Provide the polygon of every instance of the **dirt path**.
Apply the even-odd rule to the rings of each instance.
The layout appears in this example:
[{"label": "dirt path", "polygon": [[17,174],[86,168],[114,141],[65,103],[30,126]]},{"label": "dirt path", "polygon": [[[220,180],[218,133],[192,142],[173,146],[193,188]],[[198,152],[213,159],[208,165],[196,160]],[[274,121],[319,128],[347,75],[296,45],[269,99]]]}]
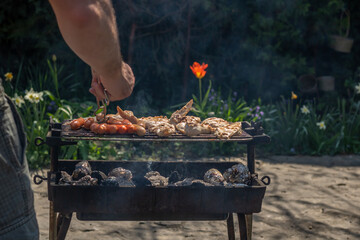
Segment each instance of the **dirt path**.
[{"label": "dirt path", "polygon": [[[360,239],[360,156],[312,157],[290,157],[274,156],[257,160],[257,171],[260,177],[266,175],[271,176],[271,183],[267,188],[261,213],[254,214],[253,229],[253,239],[352,239]],[[170,221],[142,222],[80,221],[73,217],[67,237],[68,240],[87,239],[111,240],[118,239],[153,239],[162,240],[169,239],[173,240],[182,239],[190,240],[201,239],[214,240],[227,239],[226,221],[218,221],[176,222]],[[40,185],[33,185],[35,197],[35,206],[41,234],[41,240],[48,239],[48,219],[49,203],[47,199],[47,187],[44,183]],[[220,159],[224,161],[244,161],[241,159],[231,158],[233,159]],[[237,239],[240,233],[236,232]]]}]

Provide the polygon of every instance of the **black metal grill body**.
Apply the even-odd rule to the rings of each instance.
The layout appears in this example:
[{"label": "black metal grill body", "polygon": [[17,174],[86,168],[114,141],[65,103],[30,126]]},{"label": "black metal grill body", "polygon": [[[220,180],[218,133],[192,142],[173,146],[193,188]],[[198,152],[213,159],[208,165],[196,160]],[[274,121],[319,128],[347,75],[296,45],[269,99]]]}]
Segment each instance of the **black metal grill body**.
[{"label": "black metal grill body", "polygon": [[[78,219],[85,220],[194,220],[225,219],[230,212],[254,213],[260,212],[262,200],[264,196],[266,187],[262,182],[254,177],[250,186],[239,187],[207,186],[199,185],[183,186],[151,187],[142,177],[149,171],[157,171],[163,176],[169,176],[172,171],[177,171],[182,178],[191,177],[202,179],[206,171],[213,167],[223,172],[236,162],[158,162],[100,161],[91,161],[92,170],[100,170],[106,173],[117,167],[128,169],[133,173],[133,181],[137,187],[91,186],[62,185],[57,183],[60,174],[52,174],[49,189],[49,200],[53,202],[55,212],[77,212]],[[59,171],[65,171],[71,174],[77,161],[67,161],[59,161]]]},{"label": "black metal grill body", "polygon": [[[211,134],[189,137],[178,134],[163,138],[148,133],[143,137],[131,135],[97,135],[83,129],[72,131],[66,121],[61,124],[55,123],[51,119],[46,141],[37,139],[36,145],[45,143],[50,146],[51,164],[48,174],[48,194],[50,202],[50,239],[64,239],[70,223],[72,213],[76,213],[79,220],[223,220],[227,218],[229,239],[235,238],[232,213],[238,214],[241,239],[251,239],[252,213],[257,213],[261,211],[261,206],[266,188],[263,182],[258,180],[255,171],[255,145],[261,143],[267,143],[271,140],[263,131],[261,125],[254,123],[242,122],[243,133],[239,136],[235,136],[228,140],[218,139]],[[122,167],[133,172],[135,187],[92,186],[66,185],[57,184],[60,177],[60,171],[65,171],[71,174],[78,161],[66,160],[58,160],[59,152],[62,145],[71,145],[83,140],[116,141],[143,141],[222,142],[229,141],[247,145],[247,164],[253,179],[249,186],[239,187],[209,186],[200,185],[182,186],[153,187],[143,183],[142,178],[148,171],[158,171],[161,175],[166,177],[170,175],[171,171],[177,171],[182,178],[189,177],[202,179],[205,172],[211,168],[215,168],[222,172],[234,165],[237,162],[195,162],[179,161],[175,162],[119,161],[89,161],[93,170],[99,170],[105,173],[116,167]]]}]

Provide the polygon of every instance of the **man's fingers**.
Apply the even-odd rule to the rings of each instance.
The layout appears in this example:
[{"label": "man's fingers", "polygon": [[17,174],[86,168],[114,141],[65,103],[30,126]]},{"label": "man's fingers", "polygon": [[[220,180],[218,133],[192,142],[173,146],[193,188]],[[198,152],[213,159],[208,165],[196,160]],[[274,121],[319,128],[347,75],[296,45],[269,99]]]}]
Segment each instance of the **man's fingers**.
[{"label": "man's fingers", "polygon": [[101,100],[105,99],[104,90],[103,86],[99,83],[94,81],[91,84],[91,88],[92,88],[94,93],[93,94]]},{"label": "man's fingers", "polygon": [[89,91],[90,93],[94,95],[95,98],[99,98],[99,95],[98,97],[94,88],[90,88]]}]

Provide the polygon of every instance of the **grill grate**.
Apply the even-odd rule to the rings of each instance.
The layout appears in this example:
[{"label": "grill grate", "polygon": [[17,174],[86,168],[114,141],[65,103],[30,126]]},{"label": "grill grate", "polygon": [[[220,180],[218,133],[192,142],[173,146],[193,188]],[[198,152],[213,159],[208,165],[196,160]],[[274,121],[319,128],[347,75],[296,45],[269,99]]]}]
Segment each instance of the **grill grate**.
[{"label": "grill grate", "polygon": [[64,121],[61,127],[61,137],[67,140],[79,140],[114,141],[169,141],[176,142],[180,141],[189,142],[217,142],[221,141],[236,142],[247,143],[253,140],[253,137],[245,131],[242,131],[241,135],[231,137],[230,139],[219,139],[213,134],[203,134],[196,136],[191,137],[178,133],[172,135],[168,137],[160,137],[155,134],[150,133],[146,132],[145,136],[140,137],[136,135],[98,135],[86,129],[72,130],[68,124],[69,121]]}]

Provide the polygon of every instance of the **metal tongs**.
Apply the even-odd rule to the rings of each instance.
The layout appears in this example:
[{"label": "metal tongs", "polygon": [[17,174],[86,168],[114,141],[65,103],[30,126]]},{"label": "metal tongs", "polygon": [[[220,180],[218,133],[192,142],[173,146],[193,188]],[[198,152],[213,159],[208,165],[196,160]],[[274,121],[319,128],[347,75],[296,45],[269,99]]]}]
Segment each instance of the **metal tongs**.
[{"label": "metal tongs", "polygon": [[96,115],[99,110],[99,109],[103,109],[102,114],[103,112],[104,120],[107,112],[107,106],[109,105],[110,101],[110,99],[108,93],[106,89],[102,84],[98,76],[94,70],[95,69],[91,69],[92,73],[93,81],[95,77],[95,79],[97,83],[103,87],[104,91],[104,93],[105,99],[101,100],[101,105],[99,98],[96,98],[97,104],[97,109],[95,110],[93,115],[96,116]]},{"label": "metal tongs", "polygon": [[[108,106],[110,102],[108,94],[106,89],[104,87],[104,91],[105,99],[104,99],[100,101],[99,98],[96,98],[98,108],[97,106],[97,108],[94,112],[95,117],[96,115],[96,114],[99,109],[103,109],[102,113],[103,113],[105,118],[107,111],[107,106]],[[101,101],[101,105],[100,103]]]}]

